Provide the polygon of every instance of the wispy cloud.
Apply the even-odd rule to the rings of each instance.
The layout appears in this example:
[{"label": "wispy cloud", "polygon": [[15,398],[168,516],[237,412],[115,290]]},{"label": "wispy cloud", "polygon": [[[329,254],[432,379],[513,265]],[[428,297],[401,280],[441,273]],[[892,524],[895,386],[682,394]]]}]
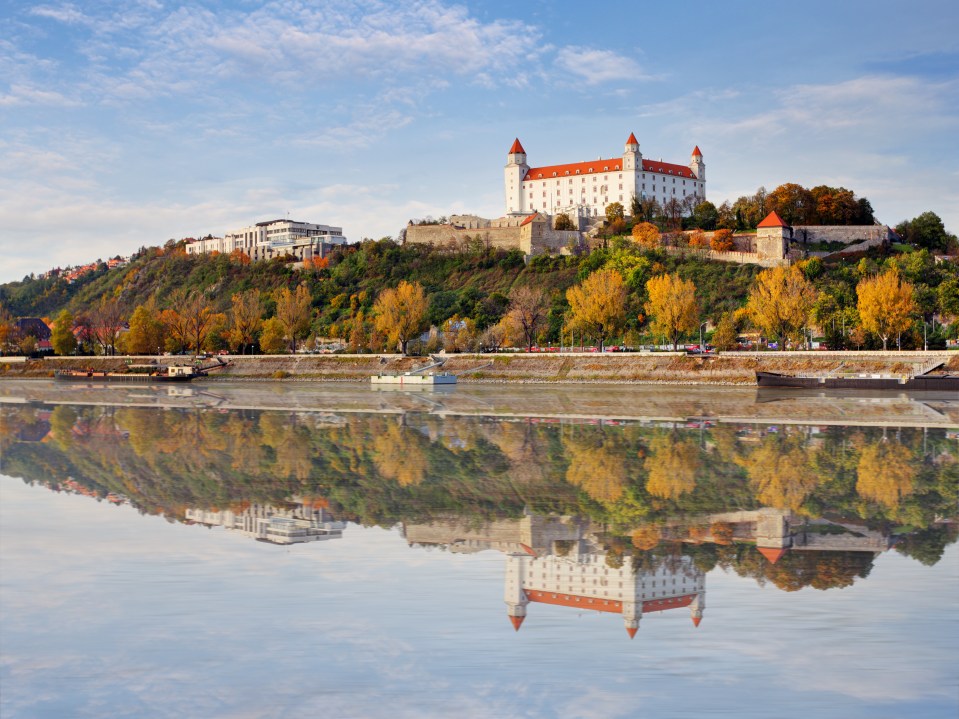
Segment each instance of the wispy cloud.
[{"label": "wispy cloud", "polygon": [[595,85],[613,82],[649,80],[650,78],[634,60],[612,51],[583,47],[563,47],[556,54],[556,66],[561,73],[574,76],[590,85]]}]

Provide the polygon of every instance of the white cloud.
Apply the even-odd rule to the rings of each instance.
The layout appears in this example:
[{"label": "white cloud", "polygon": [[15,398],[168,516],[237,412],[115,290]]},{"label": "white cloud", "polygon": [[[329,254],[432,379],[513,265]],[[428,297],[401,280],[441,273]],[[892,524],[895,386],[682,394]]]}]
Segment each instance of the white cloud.
[{"label": "white cloud", "polygon": [[574,75],[592,85],[621,81],[634,81],[650,79],[634,60],[608,50],[601,50],[585,47],[563,47],[556,54],[556,65],[562,73]]}]

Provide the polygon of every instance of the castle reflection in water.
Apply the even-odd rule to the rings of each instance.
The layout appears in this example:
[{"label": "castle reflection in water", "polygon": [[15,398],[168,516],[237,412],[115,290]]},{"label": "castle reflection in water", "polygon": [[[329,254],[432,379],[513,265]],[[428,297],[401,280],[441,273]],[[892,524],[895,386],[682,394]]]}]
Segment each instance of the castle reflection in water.
[{"label": "castle reflection in water", "polygon": [[[89,405],[43,401],[0,404],[3,472],[57,491],[81,494],[189,524],[215,526],[266,543],[287,546],[343,538],[351,523],[398,528],[411,548],[434,547],[457,553],[496,551],[504,554],[504,612],[515,629],[535,620],[539,604],[620,616],[631,638],[645,616],[686,611],[698,627],[706,610],[706,575],[717,566],[785,590],[842,588],[868,576],[875,558],[892,547],[926,565],[938,562],[946,545],[956,540],[959,451],[953,419],[957,403],[838,404],[848,414],[869,412],[873,426],[842,425],[833,404],[824,407],[829,423],[792,425],[771,417],[765,421],[594,420],[583,416],[526,417],[521,412],[451,415],[440,400],[403,399],[411,405],[398,413],[392,400],[380,414],[367,407],[351,413],[187,407],[113,406],[93,395]],[[658,413],[692,411],[665,405]],[[783,411],[766,403],[755,412]],[[730,403],[727,413],[743,411]]]}]

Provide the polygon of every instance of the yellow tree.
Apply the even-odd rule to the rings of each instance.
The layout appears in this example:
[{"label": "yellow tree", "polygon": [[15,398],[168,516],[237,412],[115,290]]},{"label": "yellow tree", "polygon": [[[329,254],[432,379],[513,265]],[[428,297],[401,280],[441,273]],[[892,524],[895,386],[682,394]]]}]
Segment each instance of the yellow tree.
[{"label": "yellow tree", "polygon": [[145,305],[140,305],[134,310],[129,323],[129,331],[126,336],[126,351],[131,354],[145,354],[160,353],[166,342],[166,330],[152,300]]},{"label": "yellow tree", "polygon": [[632,236],[634,240],[645,247],[655,247],[659,245],[661,238],[661,234],[656,226],[648,222],[641,222],[634,225],[632,232]]},{"label": "yellow tree", "polygon": [[52,330],[51,343],[54,350],[58,355],[69,355],[73,353],[77,346],[76,338],[73,332],[74,319],[72,315],[69,311],[64,309],[60,313],[55,322]]},{"label": "yellow tree", "polygon": [[281,352],[286,346],[286,342],[284,336],[284,329],[277,317],[272,317],[263,322],[260,340],[260,348],[263,353],[270,354],[276,354]]},{"label": "yellow tree", "polygon": [[912,493],[917,470],[914,458],[908,448],[897,442],[884,441],[866,446],[862,451],[857,469],[857,479],[856,490],[864,498],[878,502],[891,509],[896,508],[902,498]]},{"label": "yellow tree", "polygon": [[244,355],[247,347],[253,343],[262,326],[263,305],[258,290],[253,289],[240,293],[233,294],[231,299],[232,303],[230,317],[230,343],[232,347],[240,348]]},{"label": "yellow tree", "polygon": [[423,287],[417,283],[401,281],[397,287],[384,290],[380,293],[374,305],[375,319],[375,328],[387,336],[390,345],[399,345],[402,354],[406,355],[408,342],[426,328],[427,299]]},{"label": "yellow tree", "polygon": [[594,272],[581,283],[567,290],[566,296],[570,306],[570,327],[579,329],[589,335],[598,339],[602,352],[606,338],[621,327],[625,318],[625,307],[626,291],[622,276],[615,270],[606,269]]},{"label": "yellow tree", "polygon": [[681,279],[678,274],[670,275],[663,274],[652,278],[645,284],[649,298],[644,307],[648,315],[652,317],[651,327],[654,333],[670,338],[675,350],[681,333],[691,331],[698,327],[699,309],[695,294],[696,289],[693,282]]},{"label": "yellow tree", "polygon": [[643,463],[648,472],[646,488],[651,495],[667,499],[675,499],[695,489],[696,483],[696,476],[700,468],[700,458],[699,449],[693,440],[679,440],[672,434],[657,435],[650,443],[648,456]]},{"label": "yellow tree", "polygon": [[862,279],[857,286],[858,304],[858,311],[864,329],[879,336],[883,343],[883,351],[887,348],[888,338],[894,334],[898,335],[910,326],[912,317],[916,311],[913,284],[901,280],[896,269],[891,269],[883,274]]},{"label": "yellow tree", "polygon": [[304,338],[309,333],[312,316],[311,304],[312,300],[309,290],[305,283],[301,283],[293,293],[287,288],[282,288],[275,293],[276,309],[275,317],[283,329],[284,337],[290,341],[290,350],[295,353],[297,340]]},{"label": "yellow tree", "polygon": [[815,289],[796,265],[788,267],[779,266],[763,271],[758,275],[750,292],[746,309],[749,316],[753,323],[768,336],[775,336],[780,342],[780,349],[785,350],[787,337],[795,336],[805,326],[816,297]]}]

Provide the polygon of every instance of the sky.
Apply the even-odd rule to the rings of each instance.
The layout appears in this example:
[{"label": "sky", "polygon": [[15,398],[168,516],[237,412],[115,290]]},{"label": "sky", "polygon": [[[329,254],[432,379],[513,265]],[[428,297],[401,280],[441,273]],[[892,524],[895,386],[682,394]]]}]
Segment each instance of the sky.
[{"label": "sky", "polygon": [[807,2],[664,3],[539,1],[484,3],[262,0],[36,2],[0,0],[0,283],[189,236],[217,235],[259,221],[284,217],[342,227],[350,240],[396,236],[409,219],[460,213],[497,217],[504,213],[503,172],[508,147],[519,136],[533,166],[619,156],[630,132],[635,132],[645,157],[686,164],[694,145],[702,149],[707,170],[707,198],[716,204],[787,182],[843,186],[870,200],[880,221],[891,225],[932,209],[952,232],[959,232],[959,6],[951,0]]}]

